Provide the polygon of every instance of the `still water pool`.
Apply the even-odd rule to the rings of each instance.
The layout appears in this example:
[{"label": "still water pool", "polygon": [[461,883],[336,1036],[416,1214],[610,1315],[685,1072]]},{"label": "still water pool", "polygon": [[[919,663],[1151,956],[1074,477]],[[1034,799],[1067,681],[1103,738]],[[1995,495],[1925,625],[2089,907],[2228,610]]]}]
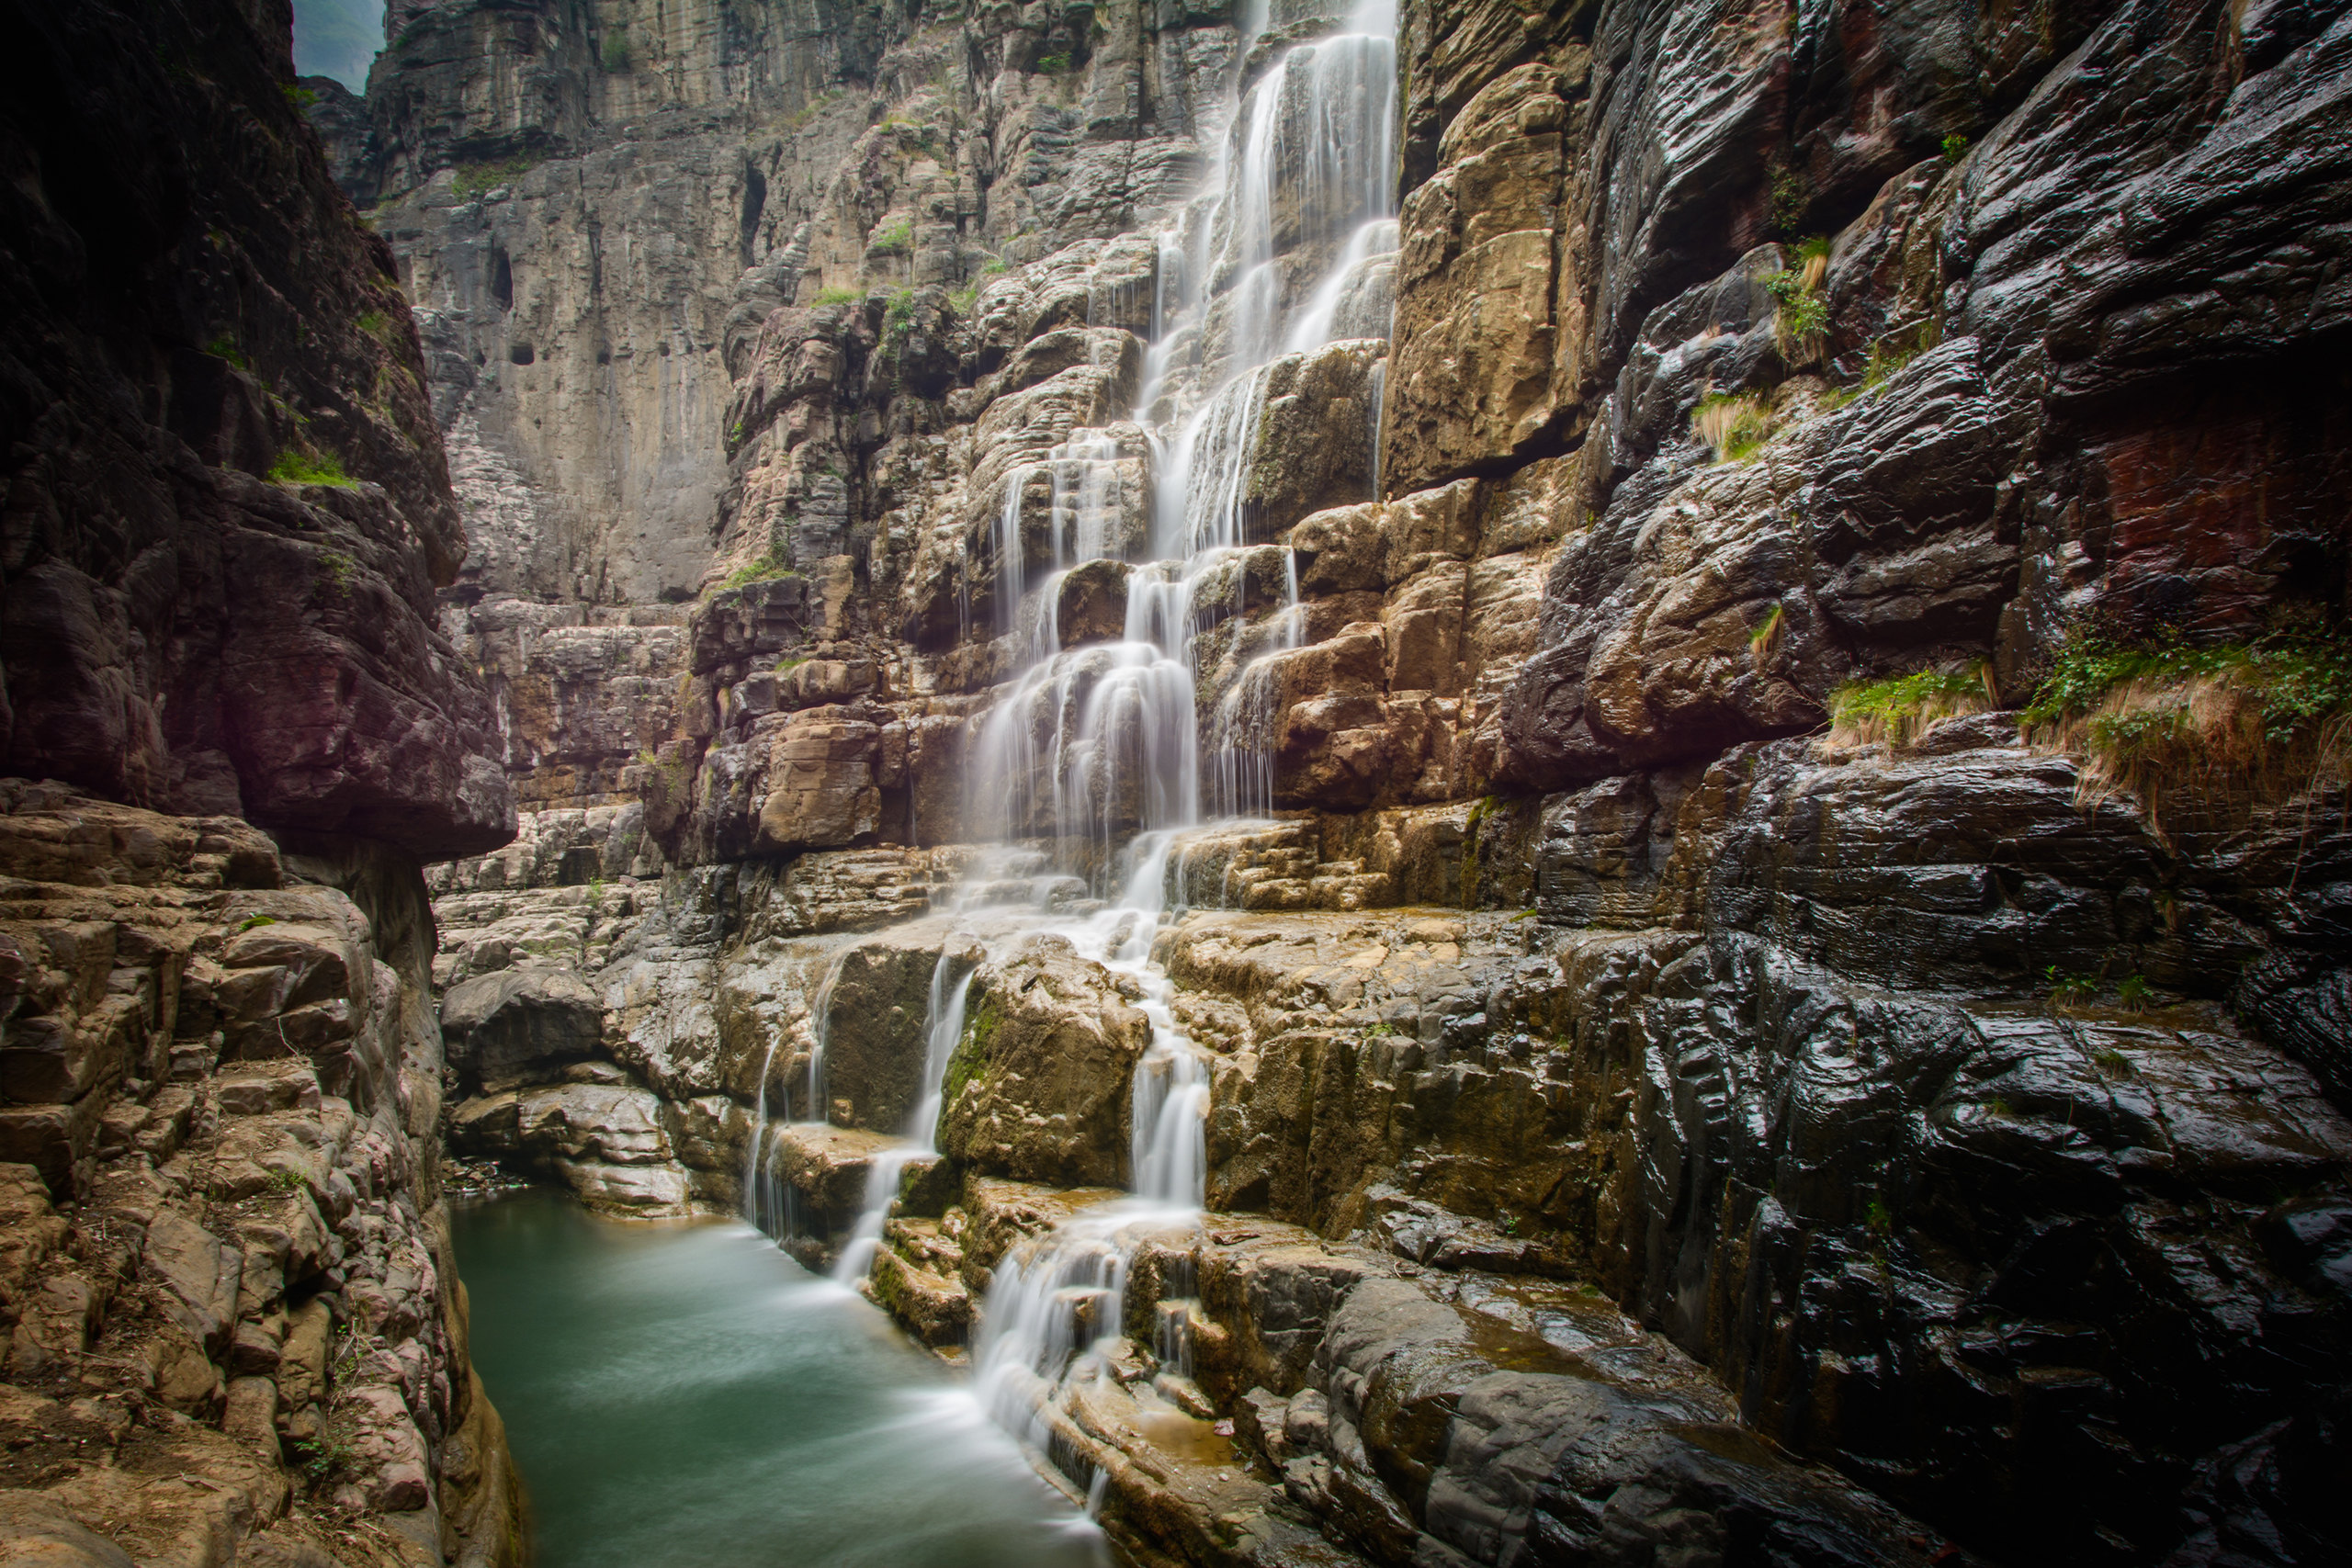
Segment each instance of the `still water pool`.
[{"label": "still water pool", "polygon": [[1013,1443],[981,1416],[957,1375],[900,1338],[877,1311],[843,1288],[809,1274],[747,1225],[730,1222],[641,1223],[598,1219],[556,1193],[534,1191],[459,1209],[453,1223],[458,1261],[471,1297],[473,1359],[503,1418],[532,1503],[541,1568],[1106,1568],[1102,1540],[1031,1471]]}]

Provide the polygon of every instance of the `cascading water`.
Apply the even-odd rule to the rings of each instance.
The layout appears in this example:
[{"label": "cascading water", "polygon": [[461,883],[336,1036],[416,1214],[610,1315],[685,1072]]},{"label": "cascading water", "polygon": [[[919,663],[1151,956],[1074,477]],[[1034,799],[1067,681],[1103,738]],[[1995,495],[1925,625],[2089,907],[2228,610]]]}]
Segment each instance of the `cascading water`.
[{"label": "cascading water", "polygon": [[[1139,1238],[1197,1224],[1204,1202],[1208,1066],[1172,1019],[1170,983],[1148,958],[1166,908],[1169,864],[1182,831],[1199,825],[1204,788],[1222,813],[1263,812],[1271,806],[1277,658],[1304,638],[1295,566],[1284,550],[1282,603],[1251,634],[1250,653],[1213,714],[1204,760],[1194,701],[1196,647],[1206,625],[1244,615],[1250,588],[1248,472],[1276,353],[1320,348],[1366,260],[1396,243],[1385,185],[1393,143],[1394,12],[1385,5],[1359,17],[1360,32],[1295,48],[1245,96],[1207,194],[1160,243],[1161,268],[1140,419],[1190,406],[1170,435],[1153,434],[1152,561],[1130,571],[1124,642],[1071,652],[1048,645],[985,724],[975,775],[976,799],[1003,800],[1007,832],[1084,842],[1101,865],[1119,832],[1134,831],[1124,893],[1107,907],[1053,927],[1080,950],[1138,981],[1153,1040],[1132,1081],[1131,1198],[1095,1208],[1016,1249],[998,1266],[974,1351],[979,1393],[993,1416],[1075,1478],[1083,1469],[1057,1439],[1057,1414],[1075,1389],[1104,1373],[1124,1325],[1125,1284]],[[1189,1374],[1188,1306],[1163,1312],[1159,1350],[1164,1374]],[[1302,254],[1322,271],[1311,288],[1285,288]],[[1178,363],[1177,339],[1191,345],[1193,363]]]},{"label": "cascading water", "polygon": [[[1139,411],[1153,468],[1143,561],[1129,566],[1121,640],[1065,649],[1058,600],[1070,570],[1129,553],[1119,437],[1083,429],[1007,477],[992,535],[996,631],[1025,662],[973,735],[967,818],[1004,848],[975,858],[957,908],[994,907],[1013,936],[1050,933],[1136,983],[1152,1037],[1131,1083],[1131,1191],[1015,1248],[997,1268],[974,1350],[978,1392],[991,1415],[1075,1478],[1085,1469],[1056,1437],[1070,1392],[1104,1371],[1123,1325],[1125,1291],[1139,1238],[1198,1224],[1204,1198],[1208,1062],[1174,1021],[1171,983],[1150,962],[1182,835],[1202,826],[1204,798],[1226,815],[1270,809],[1276,664],[1305,635],[1295,567],[1283,549],[1278,580],[1250,536],[1249,471],[1277,355],[1319,348],[1349,315],[1358,276],[1397,242],[1389,189],[1394,143],[1394,0],[1371,0],[1344,32],[1295,46],[1242,95],[1204,191],[1163,234]],[[973,971],[934,971],[924,1084],[907,1145],[871,1164],[866,1213],[843,1250],[836,1276],[854,1280],[868,1269],[905,1165],[932,1152],[946,1063],[961,1034]],[[1031,583],[1024,513],[1041,468],[1051,477],[1047,577]],[[1235,673],[1203,728],[1195,678],[1204,634],[1229,622],[1218,653]],[[1187,1308],[1161,1316],[1162,1376],[1188,1371]],[[809,1104],[820,1111],[821,1037],[810,1068]]]},{"label": "cascading water", "polygon": [[909,1145],[877,1153],[869,1163],[863,1213],[836,1260],[833,1277],[843,1284],[854,1283],[867,1272],[906,1168],[917,1160],[937,1158],[936,1133],[943,1104],[943,1088],[948,1062],[963,1032],[967,1002],[975,967],[950,951],[943,951],[932,976],[928,1003],[928,1026],[922,1097],[909,1122]]}]

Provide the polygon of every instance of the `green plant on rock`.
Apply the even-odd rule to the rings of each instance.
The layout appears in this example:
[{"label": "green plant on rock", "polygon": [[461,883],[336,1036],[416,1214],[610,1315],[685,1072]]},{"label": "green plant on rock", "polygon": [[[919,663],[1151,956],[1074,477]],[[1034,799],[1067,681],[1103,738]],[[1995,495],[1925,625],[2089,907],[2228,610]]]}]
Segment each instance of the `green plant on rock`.
[{"label": "green plant on rock", "polygon": [[2111,1077],[2126,1077],[2133,1075],[2134,1069],[2130,1057],[2120,1050],[2111,1047],[2096,1050],[2092,1055],[2093,1063],[2103,1075]]},{"label": "green plant on rock", "polygon": [[357,1460],[357,1451],[346,1432],[331,1428],[311,1438],[296,1439],[290,1445],[299,1470],[312,1483],[322,1483],[352,1467]]},{"label": "green plant on rock", "polygon": [[877,229],[868,243],[868,254],[887,256],[908,254],[912,247],[913,226],[910,219],[903,219]]},{"label": "green plant on rock", "polygon": [[628,36],[625,28],[616,28],[604,38],[598,57],[603,69],[608,73],[621,73],[628,71],[631,63],[631,50]]},{"label": "green plant on rock", "polygon": [[724,579],[720,586],[721,592],[736,590],[760,581],[796,580],[802,574],[792,569],[783,545],[775,545],[760,558],[738,569]]},{"label": "green plant on rock", "polygon": [[2118,1003],[2127,1011],[2137,1012],[2145,1010],[2154,1004],[2153,987],[2143,975],[2135,973],[2125,976],[2117,983]]},{"label": "green plant on rock", "polygon": [[250,371],[252,367],[235,339],[226,332],[215,335],[205,346],[205,352],[230,364],[240,370]]},{"label": "green plant on rock", "polygon": [[1971,144],[1969,136],[1957,132],[1946,133],[1941,141],[1941,153],[1946,161],[1956,164],[1965,156]]},{"label": "green plant on rock", "polygon": [[1702,397],[1691,412],[1691,429],[1697,437],[1713,449],[1720,462],[1747,461],[1768,442],[1776,426],[1767,400],[1760,394],[1712,393]]},{"label": "green plant on rock", "polygon": [[1762,621],[1750,632],[1748,640],[1752,660],[1759,670],[1781,637],[1785,622],[1784,605],[1777,602],[1772,604]]},{"label": "green plant on rock", "polygon": [[1834,746],[1885,742],[1898,748],[1913,743],[1943,719],[1985,711],[1993,706],[1987,667],[1979,660],[1958,671],[1928,669],[1904,675],[1850,682],[1835,693],[1830,705],[1833,727],[1828,744]]},{"label": "green plant on rock", "polygon": [[1812,191],[1809,182],[1802,173],[1792,167],[1782,166],[1772,171],[1770,185],[1770,208],[1774,225],[1781,233],[1793,233],[1801,226],[1811,201]]},{"label": "green plant on rock", "polygon": [[518,154],[508,159],[461,164],[453,175],[452,191],[459,199],[470,200],[510,182],[537,165],[538,157],[529,154]]},{"label": "green plant on rock", "polygon": [[1866,1228],[1879,1237],[1890,1236],[1894,1229],[1894,1217],[1891,1210],[1881,1197],[1874,1196],[1865,1202],[1863,1216]]},{"label": "green plant on rock", "polygon": [[2352,781],[2352,638],[2298,630],[2247,643],[2193,645],[2172,634],[2150,643],[2125,643],[2089,635],[2072,639],[2059,653],[2023,716],[2027,735],[2038,746],[2081,756],[2076,795],[2086,807],[2119,791],[2139,799],[2158,831],[2168,802],[2177,797],[2208,808],[2244,807],[2291,798],[2311,790]]},{"label": "green plant on rock", "polygon": [[2065,972],[2053,964],[2044,970],[2049,1003],[2053,1010],[2086,1005],[2097,994],[2098,981],[2095,976]]},{"label": "green plant on rock", "polygon": [[288,104],[299,112],[306,110],[316,105],[320,96],[313,89],[295,85],[286,85],[281,89]]},{"label": "green plant on rock", "polygon": [[1792,364],[1810,364],[1819,359],[1825,347],[1829,321],[1827,305],[1818,289],[1822,276],[1826,274],[1826,253],[1804,261],[1799,268],[1784,270],[1764,278],[1765,287],[1777,300],[1776,335],[1785,357]]},{"label": "green plant on rock", "polygon": [[1861,387],[1864,392],[1875,391],[1896,377],[1907,365],[1939,341],[1939,335],[1933,321],[1921,323],[1906,334],[1889,334],[1872,342],[1866,357]]},{"label": "green plant on rock", "polygon": [[274,482],[300,485],[322,485],[338,488],[352,488],[356,483],[343,469],[334,456],[323,453],[313,454],[289,449],[281,453],[269,468],[266,477]]},{"label": "green plant on rock", "polygon": [[254,914],[243,920],[236,929],[241,933],[277,923],[275,918],[266,914]]},{"label": "green plant on rock", "polygon": [[1002,1022],[1002,1012],[992,996],[988,998],[974,1010],[965,1032],[956,1044],[942,1078],[941,1106],[953,1107],[966,1088],[984,1073],[994,1038]]},{"label": "green plant on rock", "polygon": [[355,579],[357,570],[356,564],[350,556],[339,551],[328,550],[321,553],[320,563],[326,570],[330,581],[338,592],[347,592]]},{"label": "green plant on rock", "polygon": [[812,306],[820,307],[852,304],[861,301],[864,297],[863,291],[853,288],[834,287],[821,288],[811,301]]},{"label": "green plant on rock", "polygon": [[1058,75],[1066,73],[1070,69],[1071,58],[1069,53],[1051,53],[1038,56],[1035,62],[1035,68],[1038,73],[1050,75]]}]

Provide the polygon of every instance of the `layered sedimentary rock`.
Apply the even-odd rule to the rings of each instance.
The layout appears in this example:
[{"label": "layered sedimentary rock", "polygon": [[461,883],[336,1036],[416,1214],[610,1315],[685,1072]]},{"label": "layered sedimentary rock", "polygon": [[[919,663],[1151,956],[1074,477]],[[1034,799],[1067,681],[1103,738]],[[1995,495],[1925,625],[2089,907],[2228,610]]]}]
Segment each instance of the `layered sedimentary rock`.
[{"label": "layered sedimentary rock", "polygon": [[420,862],[493,851],[514,835],[514,791],[494,753],[489,697],[437,625],[436,591],[455,581],[468,548],[394,258],[335,186],[293,78],[284,4],[10,6],[0,138],[12,175],[0,203],[0,463],[6,467],[0,603],[0,1319],[9,1331],[0,1408],[11,1451],[3,1555],[44,1562],[519,1563],[522,1502],[498,1416],[472,1372],[441,1177],[442,1047],[432,990],[435,924]]},{"label": "layered sedimentary rock", "polygon": [[[1173,1024],[1207,1055],[1206,1232],[1137,1242],[1124,1351],[1055,1427],[1056,1450],[1139,1561],[1638,1562],[1669,1551],[1858,1562],[1958,1550],[2009,1562],[2305,1561],[2342,1551],[2322,1480],[2345,1413],[2346,836],[2340,768],[2205,795],[2115,783],[2086,737],[2018,716],[2070,647],[2341,645],[2346,610],[2342,239],[2352,208],[2342,8],[2119,2],[2086,7],[1404,4],[1393,88],[1347,73],[1351,21],[1321,6],[841,14],[819,44],[786,46],[790,8],[735,6],[725,27],[449,2],[385,56],[343,176],[370,199],[414,292],[482,566],[447,599],[449,624],[499,687],[510,772],[535,813],[514,850],[436,871],[453,1060],[473,1061],[450,1131],[626,1210],[737,1206],[816,1258],[842,1246],[905,1142],[910,1083],[944,1065],[935,1158],[909,1159],[866,1286],[929,1343],[968,1340],[1000,1271],[1133,1171],[1134,977],[957,910],[992,902],[1091,909],[1151,804],[1144,773],[1086,772],[1139,731],[1090,717],[1177,548],[1154,491],[1272,298],[1286,336],[1212,426],[1232,538],[1188,599],[1204,797],[1242,778],[1272,815],[1194,831],[1168,857],[1155,961]],[[1308,108],[1394,92],[1393,179],[1354,236],[1317,229]],[[1268,167],[1263,255],[1183,229],[1182,198],[1253,157]],[[1917,723],[1832,728],[1841,691],[1917,674],[1951,700]],[[461,35],[516,69],[472,71]]]}]

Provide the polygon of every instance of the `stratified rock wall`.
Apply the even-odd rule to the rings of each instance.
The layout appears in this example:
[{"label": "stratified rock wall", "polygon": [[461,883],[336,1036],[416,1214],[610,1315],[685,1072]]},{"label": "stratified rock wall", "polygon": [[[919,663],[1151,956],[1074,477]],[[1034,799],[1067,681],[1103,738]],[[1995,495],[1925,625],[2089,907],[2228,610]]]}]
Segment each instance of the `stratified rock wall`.
[{"label": "stratified rock wall", "polygon": [[0,749],[9,773],[62,778],[101,795],[161,809],[242,815],[270,829],[359,836],[427,857],[494,849],[514,832],[510,787],[492,757],[488,705],[435,626],[435,591],[454,579],[467,553],[409,320],[388,253],[336,189],[294,99],[283,7],[192,3],[134,15],[108,6],[25,8],[16,18],[0,130],[19,170],[6,198],[5,419],[9,487]]},{"label": "stratified rock wall", "polygon": [[456,581],[468,547],[393,256],[336,188],[291,72],[289,10],[278,0],[0,8],[9,44],[0,75],[0,1239],[9,1554],[73,1564],[171,1561],[514,1565],[526,1557],[521,1498],[498,1416],[472,1372],[440,1169],[443,1050],[431,987],[435,925],[419,863],[495,850],[514,837],[515,814],[484,687],[437,627],[436,592]]}]

